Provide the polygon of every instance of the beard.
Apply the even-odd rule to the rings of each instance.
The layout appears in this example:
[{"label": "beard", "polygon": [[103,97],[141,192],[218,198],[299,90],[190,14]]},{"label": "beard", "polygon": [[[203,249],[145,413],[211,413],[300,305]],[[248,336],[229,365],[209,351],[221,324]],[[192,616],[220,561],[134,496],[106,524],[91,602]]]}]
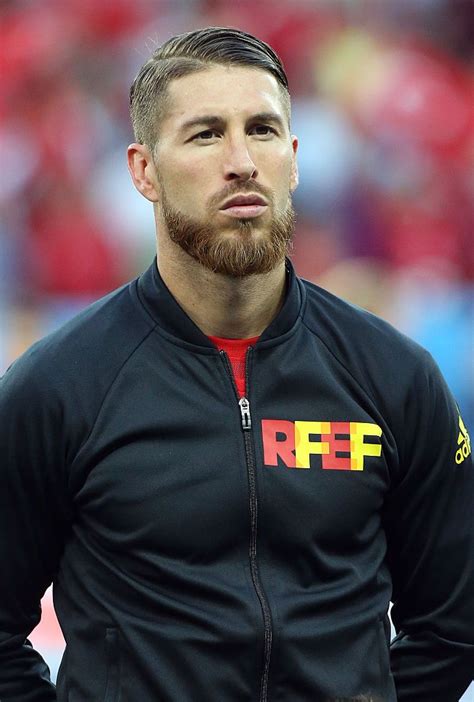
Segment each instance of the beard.
[{"label": "beard", "polygon": [[[287,207],[283,212],[274,214],[270,222],[265,225],[257,223],[257,219],[237,219],[226,226],[226,231],[222,232],[222,227],[213,223],[211,215],[208,220],[198,221],[172,208],[162,185],[161,190],[161,204],[162,214],[170,239],[195,260],[211,271],[234,278],[239,278],[255,274],[268,273],[284,260],[290,250],[295,222],[295,214],[289,194]],[[264,194],[273,212],[273,203],[267,191],[259,185],[242,183],[211,199],[208,211],[218,214],[219,204],[226,198],[238,193],[250,192]]]}]

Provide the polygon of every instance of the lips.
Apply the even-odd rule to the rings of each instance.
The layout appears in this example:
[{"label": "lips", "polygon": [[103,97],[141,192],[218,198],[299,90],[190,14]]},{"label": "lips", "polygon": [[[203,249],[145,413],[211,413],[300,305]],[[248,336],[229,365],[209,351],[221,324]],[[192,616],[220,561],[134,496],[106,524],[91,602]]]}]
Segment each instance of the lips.
[{"label": "lips", "polygon": [[266,206],[267,204],[264,198],[260,197],[262,196],[248,194],[250,195],[237,195],[230,199],[225,202],[221,209],[224,210],[234,207]]}]

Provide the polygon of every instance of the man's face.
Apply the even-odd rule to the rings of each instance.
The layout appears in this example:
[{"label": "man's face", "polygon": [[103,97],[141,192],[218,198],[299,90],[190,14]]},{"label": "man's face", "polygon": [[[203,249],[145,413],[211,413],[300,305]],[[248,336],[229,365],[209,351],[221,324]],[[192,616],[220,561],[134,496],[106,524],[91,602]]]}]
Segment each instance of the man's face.
[{"label": "man's face", "polygon": [[154,151],[159,228],[165,229],[170,238],[195,259],[213,271],[236,277],[270,271],[283,260],[293,231],[294,215],[291,203],[291,193],[297,185],[296,155],[297,141],[289,132],[287,112],[278,82],[271,74],[263,70],[244,67],[215,65],[207,69],[175,80],[169,86],[166,108],[158,128],[158,141]]}]

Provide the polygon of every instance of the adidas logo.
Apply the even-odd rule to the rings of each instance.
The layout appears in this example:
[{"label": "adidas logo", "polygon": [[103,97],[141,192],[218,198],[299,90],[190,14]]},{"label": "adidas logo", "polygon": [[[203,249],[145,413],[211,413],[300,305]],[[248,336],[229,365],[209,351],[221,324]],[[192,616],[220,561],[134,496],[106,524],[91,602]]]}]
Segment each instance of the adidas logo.
[{"label": "adidas logo", "polygon": [[471,444],[469,435],[460,415],[459,417],[459,433],[457,443],[459,447],[455,455],[455,460],[458,465],[462,463],[471,453]]}]

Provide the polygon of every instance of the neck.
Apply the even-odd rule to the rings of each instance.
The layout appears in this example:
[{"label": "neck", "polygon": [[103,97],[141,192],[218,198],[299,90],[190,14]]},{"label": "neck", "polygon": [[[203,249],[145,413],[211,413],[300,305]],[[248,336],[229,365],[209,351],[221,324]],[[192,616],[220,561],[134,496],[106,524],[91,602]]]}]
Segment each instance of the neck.
[{"label": "neck", "polygon": [[259,336],[276,316],[283,302],[285,291],[285,266],[284,261],[269,273],[252,275],[244,278],[233,278],[210,271],[181,250],[173,256],[168,256],[158,247],[158,269],[164,282],[179,304],[205,335],[226,338],[248,338]]}]

